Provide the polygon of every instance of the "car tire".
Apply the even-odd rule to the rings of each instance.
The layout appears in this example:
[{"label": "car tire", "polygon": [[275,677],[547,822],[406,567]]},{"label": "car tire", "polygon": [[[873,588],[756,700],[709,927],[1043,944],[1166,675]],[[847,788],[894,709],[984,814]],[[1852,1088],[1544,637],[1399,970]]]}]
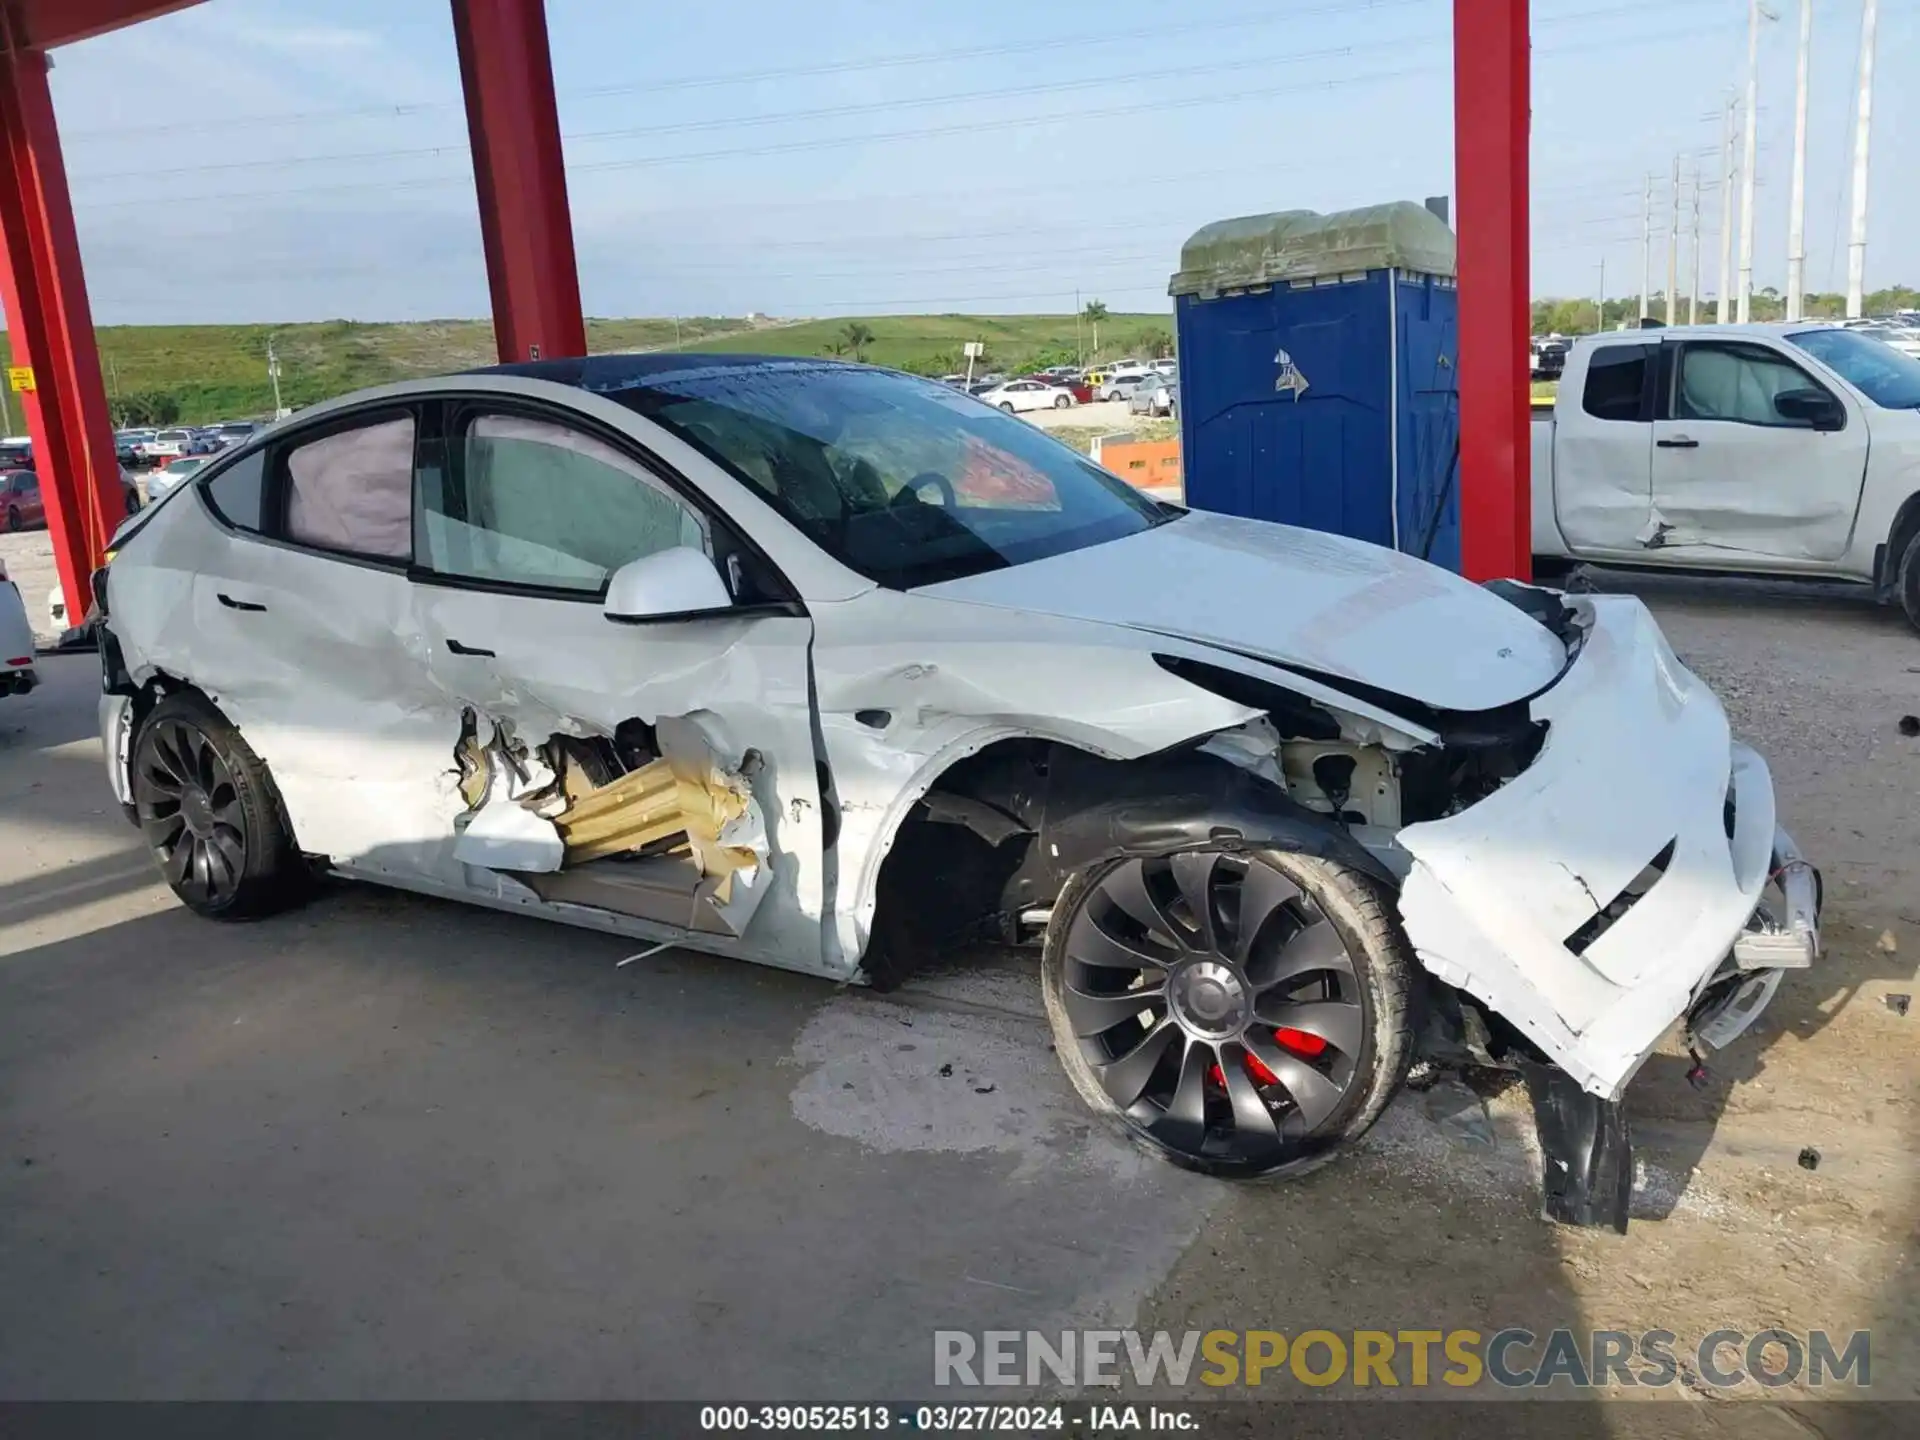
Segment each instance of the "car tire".
[{"label": "car tire", "polygon": [[1013,403],[1004,401],[999,403],[999,408],[1006,413],[1011,414],[1016,413],[1016,408]]},{"label": "car tire", "polygon": [[133,740],[131,785],[137,821],[166,881],[187,908],[210,918],[233,920],[256,918],[285,908],[302,898],[308,876],[268,770],[236,729],[211,703],[194,692],[180,692],[163,699],[142,722]]},{"label": "car tire", "polygon": [[1069,407],[1072,403],[1071,397],[1067,395],[1062,395],[1057,397],[1053,403],[1054,408],[1059,409],[1064,409]]},{"label": "car tire", "polygon": [[10,505],[6,512],[6,527],[7,533],[19,533],[22,529],[22,521],[18,508]]},{"label": "car tire", "polygon": [[1920,529],[1908,538],[1895,572],[1895,591],[1902,609],[1909,623],[1916,631],[1920,631]]},{"label": "car tire", "polygon": [[[1105,862],[1069,879],[1054,909],[1042,955],[1043,998],[1057,1053],[1076,1091],[1138,1146],[1185,1168],[1236,1179],[1295,1176],[1329,1162],[1372,1125],[1405,1078],[1424,1005],[1423,976],[1386,895],[1372,879],[1344,864],[1292,852],[1191,850],[1170,856]],[[1240,915],[1257,904],[1251,935],[1240,934]],[[1206,905],[1207,924],[1192,924],[1194,898]]]}]

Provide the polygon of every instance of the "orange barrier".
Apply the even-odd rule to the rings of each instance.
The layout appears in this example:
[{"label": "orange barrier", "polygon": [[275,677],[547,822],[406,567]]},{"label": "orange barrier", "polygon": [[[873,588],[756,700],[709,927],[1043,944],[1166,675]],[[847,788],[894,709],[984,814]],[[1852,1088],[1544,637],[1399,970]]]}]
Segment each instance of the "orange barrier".
[{"label": "orange barrier", "polygon": [[1175,439],[1159,441],[1095,440],[1091,458],[1139,489],[1179,489],[1183,484],[1179,441]]}]

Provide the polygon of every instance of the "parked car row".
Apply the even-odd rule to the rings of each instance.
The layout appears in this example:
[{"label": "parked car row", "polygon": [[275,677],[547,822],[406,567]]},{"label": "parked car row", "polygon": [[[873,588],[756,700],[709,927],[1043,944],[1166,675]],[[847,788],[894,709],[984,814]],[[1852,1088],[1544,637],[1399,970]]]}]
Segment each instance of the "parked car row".
[{"label": "parked car row", "polygon": [[1884,319],[1870,319],[1847,322],[1847,328],[1881,341],[1910,358],[1920,359],[1920,317],[1909,319],[1901,316]]},{"label": "parked car row", "polygon": [[116,431],[116,450],[121,464],[133,468],[161,465],[182,456],[208,456],[249,439],[263,427],[258,421],[229,421],[200,427],[133,428]]},{"label": "parked car row", "polygon": [[1071,366],[1054,366],[1012,377],[1000,371],[985,373],[971,379],[957,374],[940,377],[943,382],[1010,413],[1066,408],[1078,404],[1130,400],[1143,386],[1154,399],[1135,413],[1172,414],[1175,402],[1177,369],[1174,359],[1146,361],[1131,358],[1084,370]]}]

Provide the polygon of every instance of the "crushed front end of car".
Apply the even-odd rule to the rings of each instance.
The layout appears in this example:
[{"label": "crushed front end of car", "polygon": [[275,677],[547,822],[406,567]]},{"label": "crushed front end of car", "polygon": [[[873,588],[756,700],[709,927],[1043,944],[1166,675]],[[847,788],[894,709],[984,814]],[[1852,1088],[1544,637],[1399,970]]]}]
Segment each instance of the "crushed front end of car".
[{"label": "crushed front end of car", "polygon": [[[1570,626],[1568,664],[1556,682],[1526,702],[1524,722],[1504,748],[1510,775],[1474,776],[1475,788],[1438,799],[1443,812],[1403,825],[1393,843],[1403,853],[1399,911],[1408,936],[1426,970],[1517,1032],[1509,1057],[1528,1076],[1545,1156],[1547,1212],[1554,1219],[1625,1229],[1632,1151],[1618,1100],[1631,1077],[1676,1021],[1684,1021],[1690,1048],[1724,1046],[1746,1030],[1771,998],[1785,970],[1810,966],[1820,953],[1818,876],[1777,821],[1771,778],[1761,757],[1732,739],[1724,711],[1710,689],[1680,663],[1644,604],[1628,596],[1588,596],[1565,602],[1545,591],[1510,587],[1515,604],[1551,596],[1542,624]],[[1403,772],[1418,775],[1418,753],[1403,760]]]}]

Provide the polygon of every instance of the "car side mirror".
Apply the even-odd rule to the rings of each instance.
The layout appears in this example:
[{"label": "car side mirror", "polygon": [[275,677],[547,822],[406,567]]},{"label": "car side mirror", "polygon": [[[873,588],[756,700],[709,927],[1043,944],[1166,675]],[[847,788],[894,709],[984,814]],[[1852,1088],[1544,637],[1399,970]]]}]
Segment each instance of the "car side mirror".
[{"label": "car side mirror", "polygon": [[674,547],[636,558],[617,569],[610,578],[602,611],[609,620],[630,624],[720,612],[730,609],[734,602],[718,570],[705,552],[689,547]]},{"label": "car side mirror", "polygon": [[1838,399],[1823,391],[1812,387],[1779,392],[1773,399],[1774,409],[1781,418],[1808,425],[1817,430],[1833,431],[1843,428],[1845,423],[1845,411]]}]

